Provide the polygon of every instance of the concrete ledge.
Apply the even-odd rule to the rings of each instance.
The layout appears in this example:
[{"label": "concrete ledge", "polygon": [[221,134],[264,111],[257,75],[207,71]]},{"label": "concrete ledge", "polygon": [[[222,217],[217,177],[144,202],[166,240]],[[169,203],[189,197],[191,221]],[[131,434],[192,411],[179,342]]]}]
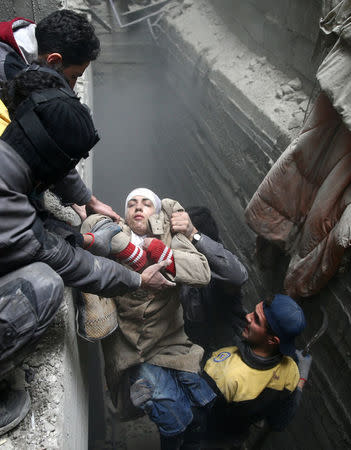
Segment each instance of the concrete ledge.
[{"label": "concrete ledge", "polygon": [[28,382],[26,384],[31,397],[32,404],[31,409],[25,419],[17,428],[0,438],[0,444],[1,450],[36,450],[40,448],[70,450],[82,450],[88,448],[88,387],[82,346],[77,340],[75,332],[75,316],[72,293],[71,289],[66,289],[63,304],[53,323],[40,340],[36,351],[25,360],[23,367],[26,373]]},{"label": "concrete ledge", "polygon": [[[203,0],[196,2],[187,2],[187,8],[175,7],[171,8],[163,23],[164,32],[161,44],[166,47],[173,65],[175,60],[182,64],[182,77],[194,82],[198,79],[207,79],[221,89],[228,99],[249,116],[260,131],[270,136],[273,141],[278,141],[282,138],[286,142],[296,134],[302,122],[310,87],[301,85],[301,89],[291,90],[289,96],[287,85],[294,78],[280,70],[260,54],[255,53],[242,43],[238,36],[230,30],[211,2]],[[292,118],[296,116],[297,120],[292,124]],[[188,98],[189,93],[185,92],[184,97]],[[287,94],[279,90],[283,87]]]}]

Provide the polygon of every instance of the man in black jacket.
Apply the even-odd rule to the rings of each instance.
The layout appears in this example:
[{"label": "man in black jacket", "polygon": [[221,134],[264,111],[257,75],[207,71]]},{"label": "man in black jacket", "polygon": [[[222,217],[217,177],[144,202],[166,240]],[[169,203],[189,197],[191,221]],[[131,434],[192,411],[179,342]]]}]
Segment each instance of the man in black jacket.
[{"label": "man in black jacket", "polygon": [[211,282],[203,288],[198,288],[187,286],[182,286],[180,294],[184,312],[185,330],[192,341],[202,346],[206,350],[206,356],[219,348],[232,344],[236,336],[240,336],[242,328],[246,325],[245,312],[242,305],[242,297],[241,288],[248,278],[246,269],[237,256],[225,248],[220,241],[217,225],[207,207],[193,207],[184,212],[175,213],[172,217],[172,231],[185,234],[192,242],[200,253],[205,255],[209,263],[211,271]]},{"label": "man in black jacket", "polygon": [[[69,85],[73,89],[78,78],[82,76],[89,64],[96,59],[100,51],[100,43],[93,26],[84,15],[65,9],[54,12],[41,20],[37,25],[28,19],[18,18],[5,22],[0,22],[0,81],[12,80],[16,75],[37,59],[63,74]],[[59,196],[64,204],[72,204],[77,213],[81,216],[82,220],[86,218],[85,208],[80,208],[85,205],[89,211],[109,216],[116,221],[120,220],[118,214],[108,205],[96,198],[83,182],[76,169],[72,168],[60,182],[56,183],[54,193]]]}]

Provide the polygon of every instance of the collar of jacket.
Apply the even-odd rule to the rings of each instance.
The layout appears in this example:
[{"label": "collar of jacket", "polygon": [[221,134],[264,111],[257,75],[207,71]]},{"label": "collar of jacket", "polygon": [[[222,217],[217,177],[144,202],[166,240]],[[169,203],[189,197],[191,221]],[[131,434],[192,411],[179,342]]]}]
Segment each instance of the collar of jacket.
[{"label": "collar of jacket", "polygon": [[155,214],[149,218],[149,226],[151,234],[156,235],[154,236],[162,235],[166,232],[168,227],[169,229],[171,217],[174,212],[184,211],[184,208],[176,201],[168,198],[164,198],[161,203],[161,211],[159,214]]},{"label": "collar of jacket", "polygon": [[282,359],[283,355],[279,353],[276,355],[269,357],[262,357],[255,354],[252,350],[248,342],[243,340],[239,340],[236,344],[240,353],[242,360],[250,367],[257,370],[265,370],[270,369],[276,366]]}]

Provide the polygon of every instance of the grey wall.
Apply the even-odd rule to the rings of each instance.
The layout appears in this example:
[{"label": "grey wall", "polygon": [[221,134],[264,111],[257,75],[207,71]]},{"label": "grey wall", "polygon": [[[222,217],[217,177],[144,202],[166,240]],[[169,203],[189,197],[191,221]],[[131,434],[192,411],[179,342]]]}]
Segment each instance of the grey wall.
[{"label": "grey wall", "polygon": [[316,62],[311,65],[311,58],[314,52],[318,31],[319,18],[335,4],[336,0],[251,0],[244,1],[240,0],[211,0],[219,15],[240,39],[250,47],[257,51],[262,52],[279,67],[283,67],[287,70],[296,71],[305,78],[313,80],[318,57]]},{"label": "grey wall", "polygon": [[[247,226],[244,219],[245,207],[270,167],[270,160],[275,161],[285,148],[286,141],[277,142],[267,130],[261,131],[256,125],[260,118],[248,114],[246,110],[235,105],[241,102],[236,96],[235,88],[220,83],[218,75],[209,66],[205,76],[199,71],[198,57],[190,52],[181,35],[169,28],[162,38],[162,43],[169,56],[168,77],[177,94],[181,95],[198,123],[197,137],[203,148],[196,153],[184,151],[181,157],[192,176],[192,182],[202,194],[201,201],[212,209],[217,217],[225,244],[243,260],[249,271],[249,281],[245,289],[246,306],[251,307],[266,294],[281,288],[286,262],[282,255],[269,249],[266,256],[270,266],[265,270],[259,269],[255,252],[255,236]],[[302,302],[309,326],[303,339],[308,340],[321,323],[320,305],[324,305],[329,315],[329,330],[313,348],[313,367],[310,381],[305,388],[302,405],[293,422],[284,433],[273,434],[264,445],[263,449],[351,449],[351,299],[350,264],[346,261],[344,266],[324,290],[318,295]],[[316,25],[323,3],[311,0],[282,1],[254,0],[241,1],[212,0],[220,16],[247,45],[255,45],[258,53],[275,59],[282,69],[299,71],[312,80],[314,71],[310,58],[317,34]]]},{"label": "grey wall", "polygon": [[64,1],[62,0],[3,0],[0,5],[0,14],[1,20],[9,20],[17,16],[33,19],[37,21],[63,5]]}]

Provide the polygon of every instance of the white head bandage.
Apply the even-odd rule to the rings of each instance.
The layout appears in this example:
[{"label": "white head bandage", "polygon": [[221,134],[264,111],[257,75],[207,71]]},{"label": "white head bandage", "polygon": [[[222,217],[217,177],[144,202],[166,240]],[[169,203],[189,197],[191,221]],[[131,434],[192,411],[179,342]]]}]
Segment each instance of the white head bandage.
[{"label": "white head bandage", "polygon": [[159,197],[152,191],[150,189],[144,188],[139,188],[135,189],[129,193],[126,199],[125,206],[125,217],[127,214],[127,208],[129,200],[136,196],[141,196],[150,200],[153,204],[154,205],[156,214],[159,214],[161,210],[161,201]]}]

